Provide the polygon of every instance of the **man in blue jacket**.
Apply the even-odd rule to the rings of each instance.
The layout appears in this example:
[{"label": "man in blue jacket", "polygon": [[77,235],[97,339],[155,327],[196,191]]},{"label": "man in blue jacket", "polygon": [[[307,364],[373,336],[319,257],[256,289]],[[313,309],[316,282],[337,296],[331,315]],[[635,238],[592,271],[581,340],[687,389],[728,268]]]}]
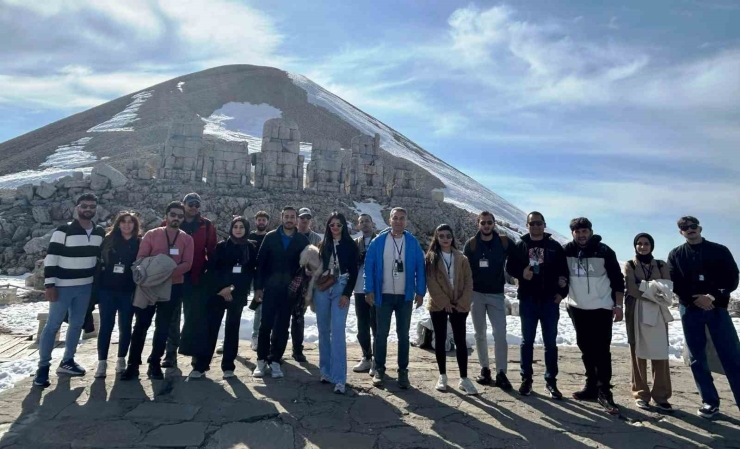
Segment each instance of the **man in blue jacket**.
[{"label": "man in blue jacket", "polygon": [[366,255],[364,268],[366,300],[369,305],[376,307],[377,327],[375,354],[375,364],[376,370],[372,385],[382,386],[386,369],[387,341],[392,316],[395,311],[396,317],[396,331],[398,338],[398,386],[404,390],[410,387],[408,375],[409,353],[410,346],[409,335],[413,301],[417,308],[421,306],[426,289],[424,255],[418,241],[412,234],[405,230],[407,222],[407,211],[400,207],[396,207],[391,210],[389,223],[391,228],[382,232],[371,242]]}]

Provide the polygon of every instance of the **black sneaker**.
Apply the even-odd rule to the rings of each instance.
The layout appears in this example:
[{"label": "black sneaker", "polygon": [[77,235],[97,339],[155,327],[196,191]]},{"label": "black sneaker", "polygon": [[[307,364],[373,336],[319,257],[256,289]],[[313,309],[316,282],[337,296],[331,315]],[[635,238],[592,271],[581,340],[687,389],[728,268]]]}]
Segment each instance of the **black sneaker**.
[{"label": "black sneaker", "polygon": [[33,385],[45,388],[50,386],[49,375],[50,366],[45,366],[43,367],[39,367],[36,372],[36,375],[33,381]]},{"label": "black sneaker", "polygon": [[305,356],[302,352],[294,352],[292,355],[292,357],[295,361],[299,363],[303,363],[307,362],[307,358]]},{"label": "black sneaker", "polygon": [[664,403],[656,403],[656,407],[657,406],[659,410],[666,412],[673,412],[674,410],[671,404],[667,402],[662,402]]},{"label": "black sneaker", "polygon": [[552,399],[560,400],[563,398],[563,394],[560,392],[555,383],[547,383],[545,387],[545,389],[549,394]]},{"label": "black sneaker", "polygon": [[63,360],[60,364],[56,371],[58,375],[59,374],[67,374],[71,376],[82,376],[86,374],[86,370],[76,363],[73,358],[68,360]]},{"label": "black sneaker", "polygon": [[598,393],[598,403],[610,414],[615,415],[619,413],[618,407],[613,400],[613,396],[610,389],[600,389]]},{"label": "black sneaker", "polygon": [[697,415],[703,418],[707,419],[711,419],[719,413],[719,406],[712,406],[708,404],[703,404],[702,408],[697,411]]},{"label": "black sneaker", "polygon": [[510,391],[513,387],[506,375],[503,371],[501,371],[496,375],[495,385],[505,391]]},{"label": "black sneaker", "polygon": [[161,366],[152,364],[150,364],[148,369],[147,372],[147,376],[151,379],[160,380],[164,379],[164,375]]},{"label": "black sneaker", "polygon": [[580,401],[592,401],[598,399],[598,389],[595,387],[587,384],[580,390],[572,394],[573,398]]},{"label": "black sneaker", "polygon": [[174,354],[166,354],[161,364],[162,369],[163,368],[174,368],[176,365],[177,356]]},{"label": "black sneaker", "polygon": [[524,396],[528,396],[531,394],[533,381],[530,379],[524,379],[521,384],[518,390],[519,394]]},{"label": "black sneaker", "polygon": [[408,374],[408,370],[399,370],[398,373],[398,378],[397,380],[399,388],[404,389],[404,390],[410,388],[411,385],[409,379]]},{"label": "black sneaker", "polygon": [[139,370],[139,366],[137,365],[128,365],[125,370],[120,376],[120,380],[125,381],[133,380],[134,379],[138,379],[140,373]]},{"label": "black sneaker", "polygon": [[489,385],[492,383],[492,379],[491,372],[489,368],[482,368],[481,370],[481,374],[475,379],[477,383],[481,384],[482,385]]}]

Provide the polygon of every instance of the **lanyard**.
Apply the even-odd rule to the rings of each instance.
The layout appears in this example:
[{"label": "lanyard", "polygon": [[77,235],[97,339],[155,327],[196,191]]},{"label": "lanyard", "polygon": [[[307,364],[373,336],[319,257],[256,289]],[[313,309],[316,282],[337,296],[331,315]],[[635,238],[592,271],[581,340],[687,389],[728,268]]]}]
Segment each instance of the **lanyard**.
[{"label": "lanyard", "polygon": [[397,257],[394,258],[398,261],[402,260],[401,259],[402,253],[405,241],[405,239],[403,239],[401,244],[400,249],[396,242],[396,238],[391,235],[395,249],[397,253]]},{"label": "lanyard", "polygon": [[444,253],[442,251],[442,258],[447,270],[448,277],[451,279],[451,272],[450,272],[453,261],[453,256],[451,252],[450,255],[450,262],[448,263]]},{"label": "lanyard", "polygon": [[165,235],[167,240],[168,246],[168,248],[173,248],[180,234],[179,229],[173,241],[170,243],[169,235],[168,234],[167,229],[165,229]]},{"label": "lanyard", "polygon": [[[652,261],[647,265],[647,269],[645,264],[641,262],[640,262],[643,273],[646,277],[645,278],[646,282],[651,280],[653,270]],[[639,281],[638,284],[639,286]]]},{"label": "lanyard", "polygon": [[338,242],[337,241],[333,241],[333,247],[332,247],[334,262],[333,266],[336,268],[339,268],[339,261],[336,248],[338,244]]}]

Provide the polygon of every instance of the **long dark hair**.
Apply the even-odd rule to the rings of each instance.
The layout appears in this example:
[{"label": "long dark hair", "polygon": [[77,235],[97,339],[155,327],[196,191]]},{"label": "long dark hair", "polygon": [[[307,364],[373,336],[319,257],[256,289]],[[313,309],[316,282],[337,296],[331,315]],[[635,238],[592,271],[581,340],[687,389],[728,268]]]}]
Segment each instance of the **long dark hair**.
[{"label": "long dark hair", "polygon": [[457,250],[456,242],[453,229],[450,225],[446,224],[441,224],[435,229],[430,246],[425,256],[425,259],[436,267],[438,263],[441,256],[440,257],[441,248],[438,237],[439,232],[444,231],[449,231],[452,237],[451,247]]},{"label": "long dark hair", "polygon": [[322,240],[319,244],[319,250],[323,257],[324,249],[327,245],[332,245],[333,237],[329,224],[335,219],[339,220],[342,225],[342,232],[340,242],[355,244],[349,233],[348,224],[345,216],[341,213],[335,211],[330,216],[326,223],[324,238]]},{"label": "long dark hair", "polygon": [[121,223],[128,217],[130,217],[134,225],[134,229],[132,231],[132,238],[140,239],[141,226],[140,221],[136,213],[132,211],[120,211],[117,215],[112,225],[107,231],[106,236],[102,245],[101,254],[107,265],[110,251],[115,246],[124,241],[120,228]]}]

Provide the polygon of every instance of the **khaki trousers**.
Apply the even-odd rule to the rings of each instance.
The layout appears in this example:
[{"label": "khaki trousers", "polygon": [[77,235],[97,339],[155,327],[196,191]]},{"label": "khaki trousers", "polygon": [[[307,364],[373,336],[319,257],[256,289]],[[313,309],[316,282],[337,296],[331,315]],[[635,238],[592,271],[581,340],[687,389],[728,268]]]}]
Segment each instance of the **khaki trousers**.
[{"label": "khaki trousers", "polygon": [[651,360],[652,370],[652,380],[653,386],[651,390],[648,384],[647,360],[636,357],[634,345],[630,345],[631,361],[631,371],[632,391],[634,399],[641,399],[649,403],[652,398],[655,403],[666,403],[672,395],[669,362],[668,360]]}]

